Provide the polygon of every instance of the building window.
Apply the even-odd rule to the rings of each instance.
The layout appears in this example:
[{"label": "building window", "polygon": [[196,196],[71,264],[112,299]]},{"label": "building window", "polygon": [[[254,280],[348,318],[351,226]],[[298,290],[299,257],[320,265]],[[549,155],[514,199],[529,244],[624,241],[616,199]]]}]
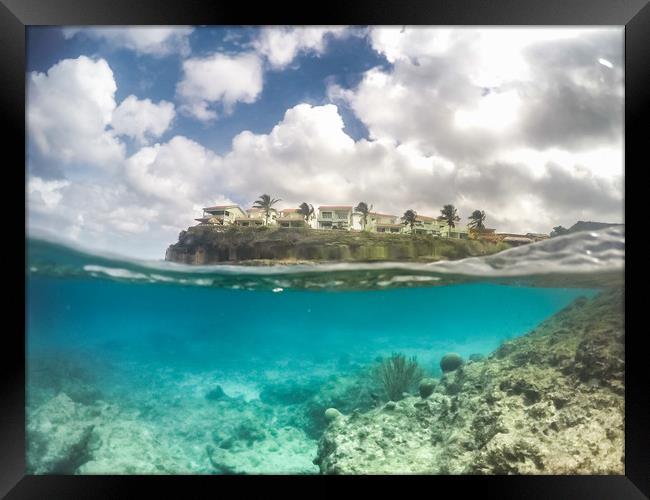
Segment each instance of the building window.
[{"label": "building window", "polygon": [[323,219],[331,219],[332,217],[332,212],[322,212],[321,215]]},{"label": "building window", "polygon": [[337,218],[340,219],[347,219],[348,217],[348,212],[346,211],[337,211],[336,214]]}]

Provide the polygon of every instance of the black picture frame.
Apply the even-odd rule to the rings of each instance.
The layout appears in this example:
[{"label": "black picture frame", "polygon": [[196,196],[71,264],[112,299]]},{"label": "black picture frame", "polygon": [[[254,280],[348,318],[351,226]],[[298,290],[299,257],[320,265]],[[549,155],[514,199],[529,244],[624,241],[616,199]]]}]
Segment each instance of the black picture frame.
[{"label": "black picture frame", "polygon": [[[272,25],[280,24],[425,25],[625,25],[625,215],[634,218],[634,183],[647,164],[644,147],[647,141],[643,126],[650,107],[650,7],[647,0],[385,0],[329,1],[321,6],[271,2],[249,5],[238,2],[222,2],[204,0],[0,0],[0,97],[4,135],[4,174],[16,175],[16,185],[26,180],[18,165],[25,164],[25,67],[26,27],[32,25],[148,25],[183,24]],[[25,315],[19,304],[24,300],[25,277],[19,265],[25,254],[14,241],[23,222],[16,215],[16,205],[26,197],[19,188],[4,189],[5,213],[18,228],[4,228],[12,237],[7,243],[19,255],[6,258],[5,275],[14,278],[9,269],[16,273],[15,279],[5,283],[6,303],[17,302],[6,319],[14,319],[15,328],[5,321],[2,349],[2,376],[0,380],[0,494],[12,499],[27,498],[130,498],[139,488],[158,489],[170,497],[175,488],[187,497],[186,488],[202,487],[212,494],[226,494],[222,487],[245,479],[237,477],[209,476],[186,477],[124,476],[25,476],[25,360],[24,333]],[[335,488],[348,487],[357,482],[365,488],[372,478],[384,490],[389,484],[409,482],[428,489],[434,495],[444,487],[452,488],[455,496],[471,487],[480,497],[543,499],[633,499],[650,497],[650,426],[648,352],[644,348],[645,332],[630,300],[634,294],[628,244],[626,272],[626,355],[625,476],[452,476],[369,478],[284,477],[285,482],[305,481],[295,489],[305,496],[314,490],[309,481],[332,481]],[[644,228],[633,225],[625,237],[641,241]],[[278,477],[255,477],[255,482],[274,482]],[[12,203],[8,194],[14,194],[18,201]],[[640,252],[633,245],[632,258]]]}]

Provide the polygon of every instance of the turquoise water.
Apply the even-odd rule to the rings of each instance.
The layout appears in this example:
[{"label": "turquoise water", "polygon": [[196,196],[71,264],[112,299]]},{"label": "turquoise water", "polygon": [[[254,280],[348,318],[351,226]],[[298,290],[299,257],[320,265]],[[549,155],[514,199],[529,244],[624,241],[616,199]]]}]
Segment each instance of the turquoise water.
[{"label": "turquoise water", "polygon": [[285,291],[281,292],[210,289],[157,284],[123,283],[101,280],[34,278],[28,284],[28,353],[36,355],[52,350],[76,352],[122,362],[158,363],[174,369],[200,370],[226,366],[245,371],[247,365],[272,369],[294,359],[309,360],[316,364],[334,361],[344,354],[359,362],[367,362],[396,350],[416,354],[424,362],[434,363],[445,352],[454,351],[466,357],[474,353],[488,354],[502,341],[526,332],[580,295],[591,295],[596,291],[588,289],[513,287],[486,283],[411,289],[331,292]]},{"label": "turquoise water", "polygon": [[[323,425],[320,404],[330,405],[321,388],[358,373],[395,352],[414,357],[429,376],[440,376],[439,358],[454,351],[466,359],[473,354],[489,355],[503,341],[524,334],[579,296],[593,296],[599,290],[594,286],[524,286],[520,280],[392,280],[403,286],[381,287],[325,286],[316,292],[285,275],[261,287],[254,284],[268,279],[268,270],[248,271],[245,277],[226,286],[210,274],[194,276],[186,269],[151,269],[136,264],[81,254],[57,245],[33,245],[27,277],[27,353],[28,439],[33,441],[27,459],[35,473],[57,472],[78,473],[317,473],[312,461]],[[83,455],[71,457],[70,436],[87,436]],[[371,392],[359,397],[359,408],[366,408],[382,396]],[[209,458],[215,446],[224,453],[222,470]],[[356,278],[360,283],[373,273],[385,280],[386,268]],[[42,455],[61,454],[42,465]]]}]

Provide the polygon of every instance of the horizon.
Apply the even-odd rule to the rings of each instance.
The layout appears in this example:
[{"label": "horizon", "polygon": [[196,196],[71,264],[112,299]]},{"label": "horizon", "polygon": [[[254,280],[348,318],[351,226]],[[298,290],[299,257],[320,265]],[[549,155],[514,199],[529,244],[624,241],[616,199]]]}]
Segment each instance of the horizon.
[{"label": "horizon", "polygon": [[570,27],[532,28],[326,27],[287,28],[176,27],[27,27],[27,226],[29,235],[46,230],[78,245],[137,258],[162,259],[166,250],[206,207],[231,203],[247,210],[261,193],[269,193],[293,209],[304,201],[315,206],[367,202],[377,212],[399,216],[408,209],[436,218],[445,203],[456,206],[464,226],[474,209],[487,212],[486,225],[500,232],[549,233],[556,226],[570,227],[578,221],[623,223],[623,27],[582,28]]}]

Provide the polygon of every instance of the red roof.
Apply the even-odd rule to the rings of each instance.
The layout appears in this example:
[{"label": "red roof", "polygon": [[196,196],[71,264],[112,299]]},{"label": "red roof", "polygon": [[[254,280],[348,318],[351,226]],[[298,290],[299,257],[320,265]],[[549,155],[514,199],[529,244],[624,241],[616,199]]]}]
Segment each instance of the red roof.
[{"label": "red roof", "polygon": [[301,210],[298,208],[286,208],[281,210],[283,212],[298,212]]},{"label": "red roof", "polygon": [[432,217],[420,215],[416,215],[416,220],[427,221],[435,221],[436,219]]},{"label": "red roof", "polygon": [[335,206],[320,206],[317,208],[322,209],[351,209],[353,208],[352,205],[346,206],[339,206],[333,205]]},{"label": "red roof", "polygon": [[390,217],[397,218],[398,216],[396,215],[379,213],[377,212],[369,212],[369,215],[371,215],[383,217]]}]

